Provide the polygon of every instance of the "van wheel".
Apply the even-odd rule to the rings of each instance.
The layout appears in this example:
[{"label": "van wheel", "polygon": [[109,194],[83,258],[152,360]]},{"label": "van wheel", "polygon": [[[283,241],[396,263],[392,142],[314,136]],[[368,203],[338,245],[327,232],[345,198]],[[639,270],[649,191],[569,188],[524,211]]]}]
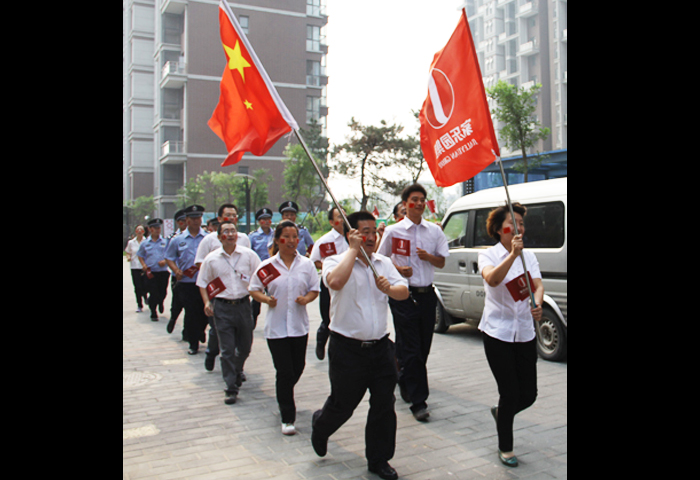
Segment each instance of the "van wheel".
[{"label": "van wheel", "polygon": [[436,318],[434,330],[435,333],[444,333],[448,330],[449,326],[446,319],[449,314],[446,313],[439,300],[436,307]]},{"label": "van wheel", "polygon": [[559,318],[551,308],[546,305],[543,308],[543,314],[540,322],[534,321],[537,338],[537,349],[538,353],[543,359],[551,361],[559,361],[565,359],[567,352],[567,341],[563,326]]}]

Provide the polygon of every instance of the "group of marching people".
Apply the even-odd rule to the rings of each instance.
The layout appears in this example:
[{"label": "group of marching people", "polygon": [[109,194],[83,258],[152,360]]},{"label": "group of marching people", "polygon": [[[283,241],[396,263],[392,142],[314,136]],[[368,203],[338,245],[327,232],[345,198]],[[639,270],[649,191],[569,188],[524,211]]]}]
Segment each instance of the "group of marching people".
[{"label": "group of marching people", "polygon": [[[364,210],[348,215],[334,207],[327,214],[333,229],[314,243],[306,228],[296,225],[297,204],[286,201],[278,208],[284,219],[273,229],[271,225],[272,210],[265,208],[255,214],[261,228],[249,235],[237,231],[237,208],[229,203],[219,208],[217,231],[207,234],[201,227],[204,208],[194,204],[175,214],[182,229],[169,239],[160,238],[161,219],[149,220],[150,237],[128,247],[134,271],[134,257],[146,280],[151,318],[157,320],[156,308],[161,313],[171,270],[173,281],[173,308],[167,330],[172,333],[179,308],[185,308],[183,339],[190,343],[188,354],[196,354],[210,324],[204,368],[213,371],[216,354],[220,354],[226,404],[234,404],[245,377],[244,366],[250,352],[261,303],[267,305],[264,333],[276,371],[276,391],[283,435],[295,435],[296,410],[293,391],[304,370],[310,321],[305,306],[318,297],[322,322],[316,334],[316,356],[323,361],[327,342],[331,392],[321,409],[313,412],[311,442],[316,454],[326,456],[328,440],[350,417],[368,389],[371,396],[366,428],[366,454],[369,470],[386,479],[399,478],[388,462],[394,455],[396,440],[395,388],[398,382],[402,399],[408,403],[415,419],[424,423],[429,419],[427,361],[431,346],[437,303],[433,282],[435,268],[443,268],[449,253],[448,242],[440,226],[423,219],[427,193],[419,183],[407,187],[394,211],[395,224],[378,226],[374,215]],[[529,338],[523,354],[508,349],[508,344],[520,345],[498,335],[505,320],[486,313],[479,327],[485,334],[484,346],[501,395],[499,405],[492,408],[499,435],[499,457],[505,465],[517,466],[512,446],[512,427],[515,414],[533,403],[536,396],[534,341]],[[484,255],[478,262],[488,288],[499,294],[514,260],[522,250],[524,208],[518,209],[515,223],[505,207],[489,218],[489,228],[506,254],[499,257]],[[538,306],[517,312],[521,316],[539,320],[544,292],[537,260],[528,258]],[[397,342],[389,340],[388,311],[392,313]],[[142,298],[134,280],[140,311]]]}]

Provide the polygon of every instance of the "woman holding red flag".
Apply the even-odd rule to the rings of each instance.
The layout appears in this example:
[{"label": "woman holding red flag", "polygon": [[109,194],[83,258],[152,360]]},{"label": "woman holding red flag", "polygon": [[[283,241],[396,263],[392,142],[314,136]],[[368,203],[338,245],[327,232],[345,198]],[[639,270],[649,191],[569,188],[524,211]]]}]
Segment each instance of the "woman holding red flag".
[{"label": "woman holding red flag", "polygon": [[[515,467],[519,464],[513,452],[513,424],[515,415],[531,406],[537,397],[536,348],[536,336],[533,321],[541,321],[544,290],[539,265],[534,253],[524,250],[523,237],[525,230],[523,218],[526,214],[526,208],[516,202],[512,207],[516,218],[514,223],[508,205],[502,206],[491,211],[487,220],[487,230],[490,236],[500,242],[479,255],[478,264],[483,279],[486,294],[484,311],[478,328],[482,331],[485,351],[488,362],[497,383],[500,396],[499,404],[490,410],[496,421],[499,441],[499,458],[506,466]],[[522,263],[519,259],[521,252],[525,255],[536,305],[530,305],[528,290]]]}]

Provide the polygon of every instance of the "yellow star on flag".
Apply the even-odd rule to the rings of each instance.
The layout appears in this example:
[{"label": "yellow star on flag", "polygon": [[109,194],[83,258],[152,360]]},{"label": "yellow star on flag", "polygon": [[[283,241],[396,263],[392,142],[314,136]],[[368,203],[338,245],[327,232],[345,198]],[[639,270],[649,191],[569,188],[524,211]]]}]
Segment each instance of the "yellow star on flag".
[{"label": "yellow star on flag", "polygon": [[253,110],[253,108],[252,103],[247,100],[244,100],[244,103],[247,109]]},{"label": "yellow star on flag", "polygon": [[229,58],[228,67],[232,70],[237,70],[240,74],[245,83],[245,77],[244,68],[251,67],[251,66],[241,54],[240,44],[238,40],[236,41],[235,47],[232,49],[223,43],[223,46]]}]

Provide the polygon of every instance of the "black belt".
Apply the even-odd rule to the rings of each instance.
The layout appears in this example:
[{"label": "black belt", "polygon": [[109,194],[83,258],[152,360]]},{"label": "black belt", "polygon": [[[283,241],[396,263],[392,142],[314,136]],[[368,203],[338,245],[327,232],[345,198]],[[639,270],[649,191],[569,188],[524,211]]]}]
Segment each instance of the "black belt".
[{"label": "black belt", "polygon": [[215,301],[216,300],[233,305],[235,305],[243,303],[247,303],[249,299],[249,296],[244,296],[244,297],[234,300],[230,300],[217,297],[215,297]]},{"label": "black belt", "polygon": [[409,290],[413,293],[422,294],[428,293],[433,291],[433,287],[434,286],[431,285],[424,287],[417,287],[409,286]]},{"label": "black belt", "polygon": [[330,332],[332,337],[341,342],[354,347],[358,347],[362,349],[371,348],[388,339],[389,334],[385,335],[385,336],[378,340],[363,341],[346,337],[333,331]]}]

